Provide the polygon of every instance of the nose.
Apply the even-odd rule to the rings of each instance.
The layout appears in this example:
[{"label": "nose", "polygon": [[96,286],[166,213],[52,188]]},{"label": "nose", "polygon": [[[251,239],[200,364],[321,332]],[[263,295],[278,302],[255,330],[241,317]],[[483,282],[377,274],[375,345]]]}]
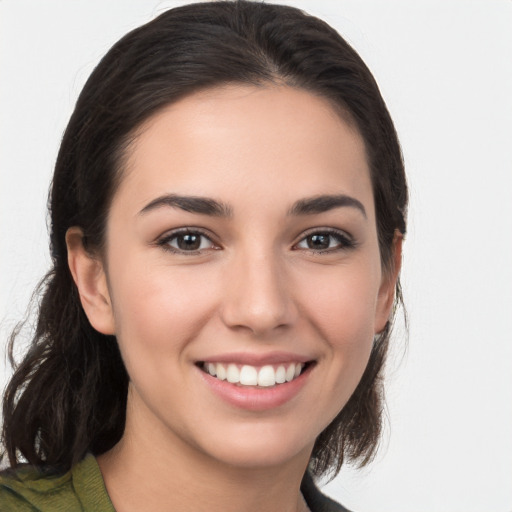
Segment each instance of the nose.
[{"label": "nose", "polygon": [[225,277],[224,297],[221,312],[223,322],[230,328],[246,330],[259,337],[269,336],[277,330],[281,330],[292,325],[297,319],[297,309],[291,291],[291,285],[283,264],[271,251],[259,251],[258,254],[240,254],[230,262],[229,269]]}]

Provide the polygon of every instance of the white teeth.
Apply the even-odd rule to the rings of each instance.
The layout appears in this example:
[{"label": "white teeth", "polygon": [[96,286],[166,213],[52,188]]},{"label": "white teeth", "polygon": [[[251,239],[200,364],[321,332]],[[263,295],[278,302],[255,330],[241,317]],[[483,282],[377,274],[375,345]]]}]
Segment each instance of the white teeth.
[{"label": "white teeth", "polygon": [[239,379],[240,384],[245,385],[258,385],[258,374],[257,369],[251,366],[245,365],[241,369]]},{"label": "white teeth", "polygon": [[286,372],[284,366],[283,367],[282,365],[278,367],[275,374],[275,381],[280,384],[285,382],[286,380]]},{"label": "white teeth", "polygon": [[216,364],[216,374],[217,378],[221,380],[225,380],[227,379],[227,375],[226,368],[221,364]]},{"label": "white teeth", "polygon": [[276,385],[275,372],[272,366],[268,365],[261,368],[258,373],[258,386],[268,387]]},{"label": "white teeth", "polygon": [[231,383],[238,383],[240,379],[240,372],[235,364],[229,364],[227,368],[227,374],[226,372],[227,377],[227,381]]},{"label": "white teeth", "polygon": [[212,363],[208,362],[203,365],[205,371],[220,380],[226,380],[231,383],[246,386],[253,386],[270,387],[287,382],[290,382],[299,376],[304,366],[302,363],[290,363],[287,367],[284,365],[280,365],[275,368],[271,365],[266,365],[258,369],[254,366],[248,365],[239,366],[235,364]]},{"label": "white teeth", "polygon": [[290,364],[287,369],[286,372],[286,381],[289,382],[292,380],[293,380],[295,373],[295,366],[294,364]]}]

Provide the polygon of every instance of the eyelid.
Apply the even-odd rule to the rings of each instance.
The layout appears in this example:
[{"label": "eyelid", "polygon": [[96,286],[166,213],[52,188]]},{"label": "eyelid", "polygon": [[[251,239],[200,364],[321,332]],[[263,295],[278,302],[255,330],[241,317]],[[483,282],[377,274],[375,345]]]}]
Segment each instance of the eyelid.
[{"label": "eyelid", "polygon": [[[293,245],[293,250],[304,250],[320,254],[323,253],[329,253],[352,249],[356,247],[357,243],[353,236],[344,230],[330,227],[314,227],[316,228],[311,228],[302,233],[295,243]],[[341,239],[339,247],[323,249],[299,248],[297,246],[307,238],[316,234],[320,234],[329,235],[339,239]]]},{"label": "eyelid", "polygon": [[[217,250],[221,248],[219,244],[215,240],[213,235],[206,229],[193,226],[184,226],[167,231],[155,240],[155,244],[163,249],[176,254],[189,256],[201,254],[206,251]],[[209,240],[213,246],[210,248],[186,251],[173,247],[168,243],[175,237],[187,234],[195,234],[203,237]]]},{"label": "eyelid", "polygon": [[[154,243],[165,250],[181,255],[197,255],[207,251],[218,250],[222,248],[215,238],[216,238],[210,231],[203,228],[192,226],[184,226],[167,231],[158,237]],[[315,227],[302,232],[300,236],[292,246],[292,250],[302,250],[320,254],[348,250],[354,248],[357,244],[353,236],[344,230],[331,227]],[[211,243],[213,247],[188,251],[173,247],[168,243],[174,238],[180,235],[186,234],[195,234],[208,239]],[[296,247],[308,237],[316,234],[320,234],[332,236],[340,241],[338,247],[322,249],[304,248]]]}]

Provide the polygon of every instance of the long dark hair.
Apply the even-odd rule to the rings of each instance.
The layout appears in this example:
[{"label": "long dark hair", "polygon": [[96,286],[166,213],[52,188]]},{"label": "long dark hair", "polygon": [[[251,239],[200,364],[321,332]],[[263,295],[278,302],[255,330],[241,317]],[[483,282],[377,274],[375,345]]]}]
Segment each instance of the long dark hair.
[{"label": "long dark hair", "polygon": [[[382,267],[389,272],[393,266],[392,249],[395,232],[405,233],[407,190],[400,148],[394,126],[374,79],[359,56],[336,31],[320,20],[291,7],[245,1],[198,3],[170,10],[120,39],[99,63],[81,93],[62,140],[48,203],[51,215],[50,244],[53,266],[42,284],[38,320],[30,349],[17,368],[6,390],[3,405],[3,445],[10,464],[15,467],[23,456],[30,464],[70,468],[89,451],[98,456],[113,447],[124,433],[128,378],[115,337],[103,335],[92,328],[82,308],[68,265],[65,235],[70,226],[81,226],[87,250],[101,252],[109,207],[122,173],[124,152],[138,126],[162,107],[198,90],[229,83],[253,84],[280,83],[327,98],[341,115],[356,126],[364,140],[371,173]],[[370,359],[359,385],[342,411],[317,439],[309,466],[316,475],[337,472],[345,459],[364,464],[374,455],[380,433],[383,401],[381,374],[388,347],[392,319],[375,339]],[[14,332],[8,345],[12,363],[13,343],[19,334]],[[396,285],[396,303],[401,301],[400,285]]]}]

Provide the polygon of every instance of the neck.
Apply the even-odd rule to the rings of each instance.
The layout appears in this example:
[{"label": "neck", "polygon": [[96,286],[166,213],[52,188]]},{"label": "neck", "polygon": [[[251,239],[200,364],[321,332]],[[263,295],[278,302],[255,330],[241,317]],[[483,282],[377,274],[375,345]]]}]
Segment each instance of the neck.
[{"label": "neck", "polygon": [[300,484],[310,456],[310,449],[303,451],[284,463],[261,467],[233,466],[214,459],[168,432],[146,431],[134,427],[128,416],[124,437],[114,448],[97,459],[103,475],[108,493],[117,512],[128,512],[142,510],[162,511],[172,509],[188,512],[203,510],[214,512],[262,512],[301,512],[306,509],[300,490]]}]

